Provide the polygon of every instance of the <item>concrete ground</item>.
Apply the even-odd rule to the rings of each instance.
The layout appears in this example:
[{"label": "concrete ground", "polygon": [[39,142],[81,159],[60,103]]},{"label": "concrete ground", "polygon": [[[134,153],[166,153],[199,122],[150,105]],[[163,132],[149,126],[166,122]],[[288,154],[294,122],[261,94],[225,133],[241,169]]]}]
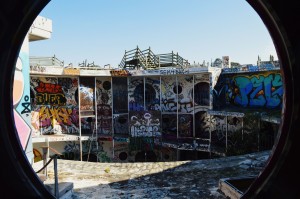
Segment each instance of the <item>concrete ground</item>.
[{"label": "concrete ground", "polygon": [[[223,178],[246,176],[258,176],[263,169],[270,155],[270,151],[265,151],[256,153],[239,156],[235,156],[223,158],[189,161],[166,162],[146,163],[101,163],[78,161],[62,160],[58,159],[58,178],[59,182],[73,182],[74,186],[72,198],[75,199],[131,199],[179,199],[183,198],[192,199],[226,199],[226,197],[218,188],[219,180]],[[49,184],[54,183],[53,166],[53,160],[48,167],[48,177],[44,184]],[[41,162],[33,164],[34,171],[42,167]]]}]

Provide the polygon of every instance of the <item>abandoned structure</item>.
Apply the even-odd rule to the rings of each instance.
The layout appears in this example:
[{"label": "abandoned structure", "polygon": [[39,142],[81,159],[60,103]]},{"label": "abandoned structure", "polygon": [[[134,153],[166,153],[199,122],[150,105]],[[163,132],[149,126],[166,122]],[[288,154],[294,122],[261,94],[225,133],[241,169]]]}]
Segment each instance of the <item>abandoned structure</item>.
[{"label": "abandoned structure", "polygon": [[[230,67],[229,57],[225,56],[208,65],[195,66],[191,64],[177,53],[157,54],[153,53],[151,49],[142,50],[137,47],[132,50],[126,51],[120,65],[116,68],[107,68],[96,66],[92,64],[84,64],[78,67],[68,66],[55,57],[31,57],[28,61],[28,87],[23,89],[23,97],[31,114],[26,113],[30,120],[28,125],[30,134],[25,138],[20,135],[21,142],[31,144],[35,162],[42,159],[42,146],[54,149],[62,154],[60,158],[75,160],[102,162],[132,162],[189,160],[234,155],[270,149],[273,145],[280,122],[282,99],[284,94],[280,69],[278,62],[273,60],[263,62],[259,59],[257,65],[244,65],[233,68]],[[49,150],[49,156],[54,151]]]},{"label": "abandoned structure", "polygon": [[[281,77],[278,66],[273,65],[249,66],[242,68],[193,67],[176,53],[156,55],[149,49],[142,51],[138,48],[126,52],[118,69],[106,69],[93,66],[85,66],[77,68],[46,64],[48,60],[38,59],[32,60],[30,68],[30,87],[33,139],[34,151],[46,143],[63,154],[62,158],[106,162],[165,161],[169,161],[204,158],[251,152],[270,148],[273,144],[278,126],[283,94]],[[58,59],[54,57],[52,59],[59,63]]]}]

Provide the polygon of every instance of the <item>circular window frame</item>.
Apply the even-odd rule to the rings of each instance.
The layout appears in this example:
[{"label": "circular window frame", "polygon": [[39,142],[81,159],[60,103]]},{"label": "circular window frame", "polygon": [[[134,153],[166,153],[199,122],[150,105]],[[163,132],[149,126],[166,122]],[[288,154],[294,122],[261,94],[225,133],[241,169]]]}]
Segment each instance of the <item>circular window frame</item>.
[{"label": "circular window frame", "polygon": [[[285,93],[283,110],[281,123],[277,141],[272,149],[272,153],[264,169],[244,194],[241,198],[263,198],[267,196],[270,198],[278,198],[284,194],[284,198],[293,198],[300,195],[297,185],[292,183],[294,180],[298,180],[296,174],[298,170],[297,165],[292,163],[300,147],[296,144],[299,139],[299,127],[298,127],[300,111],[299,109],[300,101],[299,87],[300,81],[299,75],[300,61],[298,42],[300,44],[300,29],[295,21],[300,21],[300,15],[296,1],[285,3],[281,1],[268,1],[246,0],[261,18],[269,31],[277,51],[281,66],[281,71],[283,75]],[[14,67],[12,67],[16,62],[23,41],[27,32],[35,18],[51,0],[7,0],[0,3],[0,24],[3,30],[0,34],[0,65],[3,67],[0,75],[0,91],[1,95],[0,102],[0,119],[1,123],[0,128],[0,151],[1,157],[5,160],[2,164],[1,176],[3,186],[1,186],[2,196],[7,196],[7,198],[14,198],[22,196],[24,198],[55,198],[45,187],[34,172],[25,155],[22,149],[14,123],[12,104],[12,86],[14,74]],[[11,187],[18,187],[18,191],[13,192],[9,191]]]}]

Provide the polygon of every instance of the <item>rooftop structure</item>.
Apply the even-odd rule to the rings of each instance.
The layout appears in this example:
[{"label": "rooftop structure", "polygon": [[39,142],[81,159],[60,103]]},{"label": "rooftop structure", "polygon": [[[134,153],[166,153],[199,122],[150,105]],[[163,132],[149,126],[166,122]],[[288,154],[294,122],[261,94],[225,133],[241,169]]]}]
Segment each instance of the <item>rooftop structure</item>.
[{"label": "rooftop structure", "polygon": [[185,59],[181,57],[178,53],[174,53],[173,50],[171,53],[161,54],[154,54],[150,48],[150,46],[148,49],[144,50],[140,50],[137,46],[134,50],[125,51],[124,57],[119,65],[119,68],[124,69],[128,68],[135,69],[157,69],[163,67],[182,68],[186,68],[190,66],[190,63]]}]

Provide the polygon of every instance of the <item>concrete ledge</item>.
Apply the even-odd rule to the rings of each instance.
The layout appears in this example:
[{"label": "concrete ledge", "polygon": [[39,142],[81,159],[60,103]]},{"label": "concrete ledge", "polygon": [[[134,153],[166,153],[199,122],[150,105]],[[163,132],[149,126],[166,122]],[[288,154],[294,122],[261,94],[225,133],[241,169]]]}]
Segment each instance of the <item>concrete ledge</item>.
[{"label": "concrete ledge", "polygon": [[231,199],[240,199],[243,194],[249,187],[255,179],[257,177],[253,176],[241,176],[243,177],[228,178],[224,178],[219,180],[219,190],[224,193],[224,195],[230,198]]},{"label": "concrete ledge", "polygon": [[[60,199],[64,198],[62,199],[72,198],[73,188],[73,183],[71,182],[60,182],[59,184],[58,182],[59,195],[59,199]],[[50,192],[54,195],[55,195],[54,189],[55,191],[55,185],[53,184],[45,184],[45,186],[49,191]]]}]

